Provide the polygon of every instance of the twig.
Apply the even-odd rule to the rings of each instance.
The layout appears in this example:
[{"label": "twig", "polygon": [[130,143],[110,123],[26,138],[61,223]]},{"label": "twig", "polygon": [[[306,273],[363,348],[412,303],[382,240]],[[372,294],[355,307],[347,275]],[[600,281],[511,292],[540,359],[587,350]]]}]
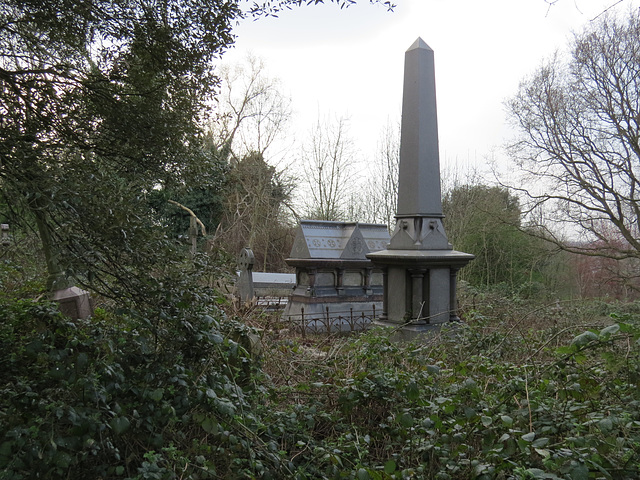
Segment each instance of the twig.
[{"label": "twig", "polygon": [[206,237],[206,229],[203,223],[202,222],[192,210],[185,206],[177,202],[172,200],[168,200],[168,202],[181,208],[188,212],[195,220],[197,224],[201,227],[202,235]]},{"label": "twig", "polygon": [[[513,331],[523,323],[525,319],[526,319],[531,315],[541,310],[548,308],[553,305],[556,305],[561,302],[555,302],[552,304],[547,304],[533,310],[525,314],[519,321],[515,323],[507,333],[503,336],[503,340],[493,349],[488,353],[486,354],[488,357],[495,353],[503,344],[510,336]],[[561,303],[567,303],[574,302],[574,300],[566,300]]]},{"label": "twig", "polygon": [[301,454],[306,450],[308,449],[308,444],[305,444],[305,447],[297,453],[292,457],[291,456],[290,462],[293,462],[294,459]]},{"label": "twig", "polygon": [[527,405],[529,416],[530,432],[533,432],[532,414],[529,396],[528,385],[528,375],[526,367],[524,368],[525,374],[525,391],[526,395]]},{"label": "twig", "polygon": [[617,5],[623,2],[625,0],[618,0],[617,2],[611,5],[597,15],[589,21],[594,21],[611,9],[615,7]]},{"label": "twig", "polygon": [[564,333],[571,330],[578,328],[582,329],[585,328],[597,328],[599,325],[594,325],[579,324],[575,325],[572,325],[561,330],[555,334],[546,342],[542,345],[523,362],[525,363],[529,363],[529,361],[548,345],[559,336]]}]

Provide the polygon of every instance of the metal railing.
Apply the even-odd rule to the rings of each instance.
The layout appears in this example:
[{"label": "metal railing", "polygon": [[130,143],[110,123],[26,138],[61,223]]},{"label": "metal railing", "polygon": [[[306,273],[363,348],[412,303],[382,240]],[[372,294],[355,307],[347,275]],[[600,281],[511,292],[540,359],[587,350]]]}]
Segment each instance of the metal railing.
[{"label": "metal railing", "polygon": [[330,311],[329,307],[325,307],[324,313],[306,313],[303,307],[300,315],[289,315],[287,319],[291,323],[291,328],[297,330],[301,335],[322,333],[326,334],[343,333],[348,333],[367,330],[376,319],[379,314],[374,303],[369,310],[354,312],[353,307],[346,311]]}]

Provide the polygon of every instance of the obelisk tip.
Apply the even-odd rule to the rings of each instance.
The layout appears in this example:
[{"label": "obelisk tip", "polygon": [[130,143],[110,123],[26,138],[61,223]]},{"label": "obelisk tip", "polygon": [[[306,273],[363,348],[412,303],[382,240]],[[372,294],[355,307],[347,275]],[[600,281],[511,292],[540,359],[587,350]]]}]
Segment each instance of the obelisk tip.
[{"label": "obelisk tip", "polygon": [[410,51],[416,49],[424,49],[432,51],[432,50],[429,46],[422,38],[418,37],[418,39],[411,45],[407,51]]}]

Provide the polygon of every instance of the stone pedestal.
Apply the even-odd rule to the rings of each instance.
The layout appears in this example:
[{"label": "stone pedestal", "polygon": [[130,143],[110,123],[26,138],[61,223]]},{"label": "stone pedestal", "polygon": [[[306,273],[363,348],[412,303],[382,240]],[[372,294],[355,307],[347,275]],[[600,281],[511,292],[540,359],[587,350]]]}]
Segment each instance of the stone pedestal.
[{"label": "stone pedestal", "polygon": [[426,250],[416,251],[387,249],[367,255],[375,264],[385,269],[384,299],[388,299],[384,303],[380,321],[395,326],[403,325],[422,326],[426,327],[458,320],[456,300],[456,279],[457,271],[473,259],[473,255],[452,250]]}]

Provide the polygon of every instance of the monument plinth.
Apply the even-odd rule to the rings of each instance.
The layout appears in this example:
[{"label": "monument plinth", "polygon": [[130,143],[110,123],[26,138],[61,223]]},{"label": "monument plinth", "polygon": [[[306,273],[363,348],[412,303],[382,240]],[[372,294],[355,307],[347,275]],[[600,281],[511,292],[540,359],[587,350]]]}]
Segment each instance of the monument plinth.
[{"label": "monument plinth", "polygon": [[475,257],[471,254],[455,251],[448,241],[442,221],[444,216],[442,212],[434,62],[434,51],[419,37],[405,54],[405,64],[401,132],[401,138],[396,226],[387,249],[368,254],[367,258],[383,270],[384,279],[382,324],[403,325],[414,330],[428,329],[458,319],[456,303],[456,280],[458,271]]}]

